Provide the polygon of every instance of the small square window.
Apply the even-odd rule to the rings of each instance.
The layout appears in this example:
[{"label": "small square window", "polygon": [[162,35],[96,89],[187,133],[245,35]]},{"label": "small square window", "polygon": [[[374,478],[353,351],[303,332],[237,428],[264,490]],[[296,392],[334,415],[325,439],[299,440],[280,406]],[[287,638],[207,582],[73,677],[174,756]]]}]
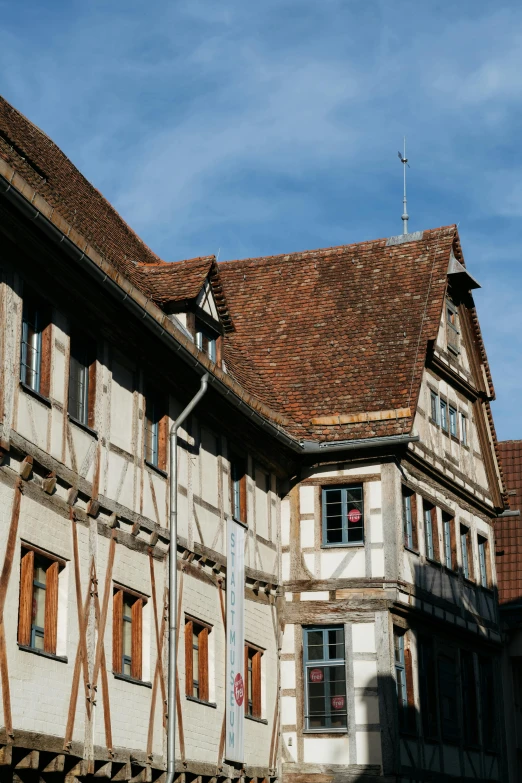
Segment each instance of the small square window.
[{"label": "small square window", "polygon": [[217,360],[217,349],[219,337],[218,333],[198,319],[195,320],[196,337],[196,346],[205,353],[211,361],[216,362]]}]

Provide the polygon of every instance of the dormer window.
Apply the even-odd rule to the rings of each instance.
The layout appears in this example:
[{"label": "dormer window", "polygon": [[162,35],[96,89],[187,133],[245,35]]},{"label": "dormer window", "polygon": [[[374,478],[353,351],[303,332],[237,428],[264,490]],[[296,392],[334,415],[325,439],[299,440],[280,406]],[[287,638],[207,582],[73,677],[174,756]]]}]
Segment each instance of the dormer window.
[{"label": "dormer window", "polygon": [[211,361],[216,362],[217,358],[217,341],[219,336],[218,333],[196,318],[195,324],[196,340],[196,346],[205,353]]},{"label": "dormer window", "polygon": [[456,306],[448,299],[446,303],[446,324],[447,346],[450,351],[456,354],[460,354],[460,332],[458,326],[458,312]]}]

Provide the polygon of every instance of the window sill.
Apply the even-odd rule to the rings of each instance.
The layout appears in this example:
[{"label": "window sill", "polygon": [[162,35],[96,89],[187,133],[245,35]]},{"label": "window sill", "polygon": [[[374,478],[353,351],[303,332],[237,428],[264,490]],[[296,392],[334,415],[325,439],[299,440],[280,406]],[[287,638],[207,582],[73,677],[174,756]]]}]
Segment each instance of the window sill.
[{"label": "window sill", "polygon": [[162,469],[146,460],[144,460],[145,465],[152,470],[160,475],[165,478],[168,478],[168,473]]},{"label": "window sill", "polygon": [[36,655],[63,663],[67,664],[69,659],[65,656],[59,656],[55,654],[51,653],[28,646],[18,644],[18,649],[24,652],[32,653]]},{"label": "window sill", "polygon": [[472,579],[464,576],[464,583],[468,585],[468,586],[475,587],[477,586],[475,581]]},{"label": "window sill", "polygon": [[417,550],[412,548],[405,544],[404,547],[405,550],[410,552],[415,555],[420,556],[420,551]]},{"label": "window sill", "polygon": [[348,727],[334,729],[336,728],[312,729],[304,729],[302,734],[311,735],[319,735],[323,736],[326,734],[333,734],[341,736],[348,735]]},{"label": "window sill", "polygon": [[73,423],[73,424],[86,432],[91,435],[96,439],[98,439],[98,432],[89,426],[83,423],[69,413],[68,412],[68,417],[69,421]]},{"label": "window sill", "polygon": [[440,429],[440,427],[439,422],[438,422],[430,416],[429,419],[429,423],[430,423],[438,429]]},{"label": "window sill", "polygon": [[456,443],[458,444],[460,443],[459,438],[455,435],[451,434],[451,440]]},{"label": "window sill", "polygon": [[189,701],[203,705],[212,708],[217,709],[217,703],[213,703],[208,701],[202,700],[196,697],[188,695],[186,695],[186,699]]},{"label": "window sill", "polygon": [[490,587],[486,586],[482,585],[478,585],[481,589],[482,590],[492,596],[494,595],[494,589]]},{"label": "window sill", "polygon": [[458,578],[458,572],[452,568],[447,567],[449,566],[443,565],[443,569],[445,573],[446,573],[454,578]]},{"label": "window sill", "polygon": [[244,718],[264,725],[268,725],[268,720],[254,716],[245,713]]},{"label": "window sill", "polygon": [[430,564],[436,566],[440,568],[442,567],[442,564],[438,561],[434,559],[427,556],[426,557],[426,561]]},{"label": "window sill", "polygon": [[141,680],[119,673],[113,671],[114,678],[120,680],[124,681],[141,686],[147,687],[148,688],[152,688],[152,683],[150,682]]},{"label": "window sill", "polygon": [[321,549],[341,548],[345,548],[364,547],[365,545],[364,541],[359,542],[337,543],[328,544],[330,543],[324,543],[321,545]]},{"label": "window sill", "polygon": [[460,349],[449,344],[447,344],[447,348],[453,355],[458,357],[460,354]]},{"label": "window sill", "polygon": [[248,524],[245,522],[241,520],[240,520],[234,516],[232,516],[233,521],[240,525],[246,529],[248,529]]},{"label": "window sill", "polygon": [[46,397],[22,381],[20,381],[20,387],[26,392],[50,408],[52,404],[49,398]]}]

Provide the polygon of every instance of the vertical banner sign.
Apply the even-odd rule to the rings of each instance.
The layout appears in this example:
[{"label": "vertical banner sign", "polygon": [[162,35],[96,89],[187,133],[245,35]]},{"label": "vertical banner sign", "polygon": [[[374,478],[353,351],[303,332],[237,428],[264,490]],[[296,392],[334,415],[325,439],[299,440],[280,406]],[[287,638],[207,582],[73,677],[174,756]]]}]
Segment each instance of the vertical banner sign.
[{"label": "vertical banner sign", "polygon": [[230,761],[243,762],[244,697],[245,699],[244,670],[244,535],[244,528],[229,517],[227,524],[227,578],[226,583],[227,605],[226,614],[227,630],[226,659],[226,733],[225,758]]}]

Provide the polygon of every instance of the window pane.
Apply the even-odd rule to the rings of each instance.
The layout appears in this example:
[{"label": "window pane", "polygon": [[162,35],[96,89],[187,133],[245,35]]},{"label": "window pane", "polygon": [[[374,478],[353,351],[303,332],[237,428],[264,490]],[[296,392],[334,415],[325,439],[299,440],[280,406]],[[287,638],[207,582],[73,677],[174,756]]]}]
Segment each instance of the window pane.
[{"label": "window pane", "polygon": [[124,656],[131,657],[132,649],[132,623],[125,619],[123,623],[123,652]]},{"label": "window pane", "polygon": [[306,633],[308,638],[307,653],[308,660],[324,660],[325,658],[323,639],[323,635],[322,631],[310,631]]},{"label": "window pane", "polygon": [[332,629],[327,631],[328,641],[328,651],[329,659],[344,659],[344,630],[341,628],[337,629]]},{"label": "window pane", "polygon": [[32,645],[35,649],[44,650],[44,636],[43,632],[39,632],[35,631],[34,634],[33,645]]},{"label": "window pane", "polygon": [[38,587],[35,585],[33,589],[33,603],[32,624],[42,629],[44,628],[45,618],[45,596],[46,592],[44,588]]}]

